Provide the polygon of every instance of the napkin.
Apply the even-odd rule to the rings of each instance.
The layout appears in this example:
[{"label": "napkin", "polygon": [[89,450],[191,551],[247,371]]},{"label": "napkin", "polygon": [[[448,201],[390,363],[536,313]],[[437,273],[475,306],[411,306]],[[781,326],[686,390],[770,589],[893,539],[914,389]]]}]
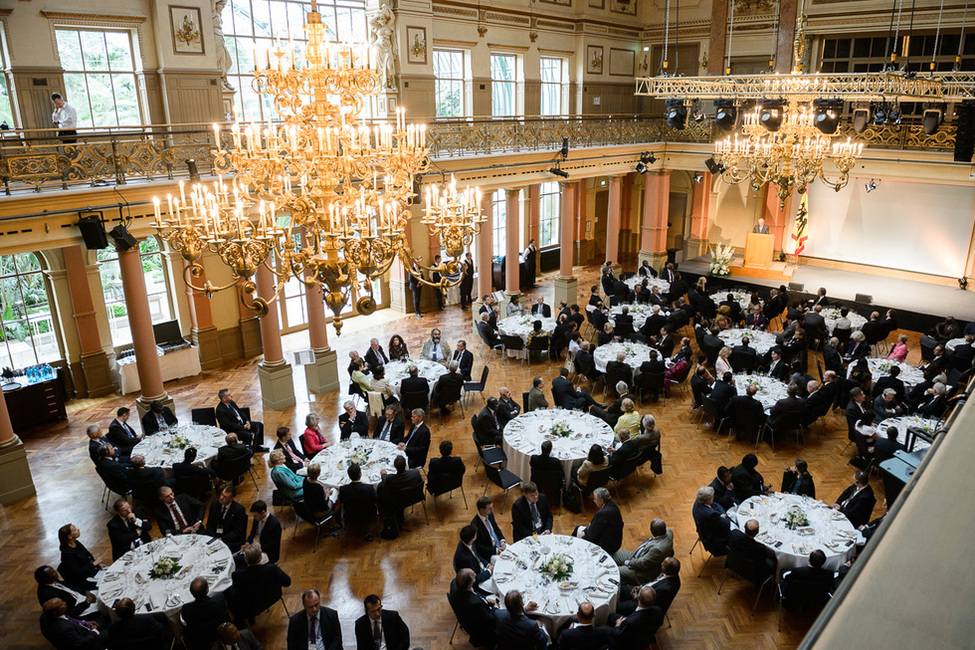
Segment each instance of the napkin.
[{"label": "napkin", "polygon": [[149,601],[152,605],[152,609],[157,610],[161,610],[166,608],[166,599],[160,594],[154,593],[150,595]]}]

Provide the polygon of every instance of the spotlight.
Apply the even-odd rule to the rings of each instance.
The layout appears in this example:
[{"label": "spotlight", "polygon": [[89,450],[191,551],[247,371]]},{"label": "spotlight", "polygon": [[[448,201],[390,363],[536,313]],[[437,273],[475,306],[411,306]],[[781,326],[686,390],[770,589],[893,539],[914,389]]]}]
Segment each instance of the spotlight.
[{"label": "spotlight", "polygon": [[938,130],[944,118],[944,107],[929,105],[925,107],[922,118],[922,127],[924,134],[929,136],[935,134]]},{"label": "spotlight", "polygon": [[695,183],[700,184],[703,180],[703,174],[700,172],[695,172],[693,176],[693,180]]},{"label": "spotlight", "polygon": [[760,123],[771,132],[776,132],[780,128],[783,115],[782,109],[784,104],[783,100],[766,100],[762,102],[762,107],[759,118]]},{"label": "spotlight", "polygon": [[705,161],[705,164],[709,172],[715,175],[720,175],[725,170],[724,166],[716,162],[712,156]]},{"label": "spotlight", "polygon": [[674,98],[665,100],[665,116],[668,126],[675,129],[682,130],[685,128],[688,114],[687,108],[681,99]]},{"label": "spotlight", "polygon": [[869,123],[870,117],[870,110],[867,108],[855,108],[853,111],[853,115],[852,122],[854,131],[859,134],[864,132]]},{"label": "spotlight", "polygon": [[643,161],[647,164],[652,164],[654,163],[658,160],[652,152],[647,155],[647,159]]},{"label": "spotlight", "polygon": [[817,99],[812,102],[815,109],[815,124],[818,130],[827,135],[833,134],[837,131],[839,123],[839,119],[843,106],[842,100],[828,99]]},{"label": "spotlight", "polygon": [[565,137],[562,141],[562,145],[559,152],[560,156],[564,159],[568,157],[567,156],[569,151],[569,138]]},{"label": "spotlight", "polygon": [[648,170],[647,166],[642,162],[638,162],[635,168],[636,171],[641,174],[646,174]]},{"label": "spotlight", "polygon": [[569,178],[569,173],[557,167],[553,167],[548,170],[548,172],[559,177],[564,178]]},{"label": "spotlight", "polygon": [[649,166],[656,162],[656,158],[651,152],[642,152],[635,169],[641,174],[646,174],[649,170]]},{"label": "spotlight", "polygon": [[866,193],[870,193],[871,192],[877,188],[877,183],[878,182],[873,179],[872,179],[867,183],[865,185],[865,189]]},{"label": "spotlight", "polygon": [[966,290],[968,282],[967,277],[959,277],[958,280],[959,289],[964,290]]},{"label": "spotlight", "polygon": [[715,102],[716,111],[714,121],[715,125],[724,130],[729,131],[734,129],[737,118],[737,110],[733,99],[717,99]]},{"label": "spotlight", "polygon": [[886,105],[882,103],[876,103],[872,105],[873,111],[873,121],[875,125],[881,126],[885,124],[888,118]]},{"label": "spotlight", "polygon": [[201,177],[198,171],[195,159],[188,159],[185,161],[189,174],[189,178],[191,183],[197,183],[201,181]]},{"label": "spotlight", "polygon": [[695,123],[700,123],[706,119],[705,115],[696,105],[692,112],[691,116]]}]

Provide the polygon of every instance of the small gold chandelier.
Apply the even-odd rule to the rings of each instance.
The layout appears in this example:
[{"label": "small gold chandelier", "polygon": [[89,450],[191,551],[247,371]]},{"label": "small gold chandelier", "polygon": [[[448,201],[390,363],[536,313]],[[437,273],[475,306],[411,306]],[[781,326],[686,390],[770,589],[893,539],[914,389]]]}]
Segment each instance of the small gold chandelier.
[{"label": "small gold chandelier", "polygon": [[[190,262],[183,276],[189,286],[208,295],[236,286],[243,304],[263,317],[290,277],[321,289],[339,335],[342,327],[341,311],[348,303],[351,290],[370,292],[356,303],[359,312],[370,313],[375,309],[371,281],[387,272],[397,257],[414,277],[443,291],[460,281],[456,259],[437,266],[443,277],[437,284],[423,278],[422,271],[435,269],[419,265],[406,240],[414,183],[429,167],[425,125],[406,124],[404,109],[396,108],[395,120],[367,123],[359,118],[370,97],[382,92],[379,74],[369,66],[369,47],[324,41],[325,29],[314,0],[305,25],[307,40],[303,55],[279,43],[262,54],[254,51],[254,91],[271,99],[279,120],[262,123],[232,124],[230,147],[224,148],[219,125],[213,125],[217,149],[213,151],[216,172],[234,174],[228,185],[219,177],[210,189],[198,184],[188,194],[181,182],[179,197],[167,197],[169,214],[164,219],[157,199],[155,229]],[[456,206],[457,197],[429,204],[422,222],[444,242],[449,256],[460,257],[485,218],[468,208],[474,191],[468,190]],[[204,274],[199,259],[206,250],[216,253],[233,272],[234,282],[223,286],[193,284]],[[257,290],[253,277],[262,264],[276,282],[272,295],[254,297]]]}]

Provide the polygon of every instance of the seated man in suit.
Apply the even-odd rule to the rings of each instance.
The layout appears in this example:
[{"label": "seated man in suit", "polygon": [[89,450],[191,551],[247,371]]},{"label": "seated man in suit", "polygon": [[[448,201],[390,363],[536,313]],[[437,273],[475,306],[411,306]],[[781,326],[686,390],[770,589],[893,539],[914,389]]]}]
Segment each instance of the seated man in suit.
[{"label": "seated man in suit", "polygon": [[800,583],[805,587],[821,589],[824,596],[824,602],[834,582],[834,572],[824,568],[827,559],[824,551],[817,549],[810,553],[807,566],[790,569],[786,569],[781,572],[781,590],[783,598],[782,606],[789,611],[794,610],[790,597]]},{"label": "seated man in suit", "polygon": [[604,375],[596,369],[595,362],[592,353],[592,345],[587,341],[583,341],[575,355],[573,361],[577,373],[593,381]]},{"label": "seated man in suit", "polygon": [[569,372],[565,367],[560,369],[560,375],[552,380],[552,389],[554,406],[569,409],[578,409],[586,412],[593,405],[597,405],[602,406],[595,401],[588,392],[575,389],[572,383],[568,378]]},{"label": "seated man in suit", "polygon": [[156,518],[161,532],[164,536],[168,534],[187,534],[197,532],[202,526],[204,507],[201,502],[186,495],[175,495],[171,487],[161,487],[158,492],[160,502],[156,509]]},{"label": "seated man in suit", "polygon": [[832,507],[847,516],[855,528],[868,523],[876,500],[872,488],[869,484],[869,474],[863,471],[857,471],[853,476],[854,483],[843,491]]},{"label": "seated man in suit", "polygon": [[530,456],[530,468],[534,478],[535,472],[539,472],[562,474],[563,470],[561,463],[557,458],[551,456],[553,446],[551,440],[543,440],[540,447],[540,453]]},{"label": "seated man in suit", "polygon": [[470,522],[476,532],[475,546],[478,556],[485,560],[493,561],[494,556],[499,555],[507,546],[506,540],[493,514],[493,500],[487,496],[483,496],[476,502],[477,512]]},{"label": "seated man in suit", "polygon": [[431,433],[424,421],[425,413],[423,409],[417,408],[411,412],[411,424],[401,440],[393,439],[393,443],[397,443],[398,449],[406,453],[410,468],[419,468],[424,467],[431,443]]},{"label": "seated man in suit", "polygon": [[462,458],[452,455],[453,449],[453,443],[449,440],[442,440],[439,444],[440,456],[430,459],[427,475],[427,490],[432,494],[442,494],[442,482],[446,476],[462,476],[467,472]]},{"label": "seated man in suit", "polygon": [[430,392],[430,388],[428,380],[424,377],[419,376],[419,370],[415,365],[411,365],[408,370],[409,376],[403,379],[400,386],[401,396],[410,393],[419,393],[427,396]]},{"label": "seated man in suit", "polygon": [[386,407],[384,413],[384,417],[378,418],[373,434],[373,439],[384,440],[388,442],[402,439],[405,429],[404,421],[396,415],[396,408],[392,405]]},{"label": "seated man in suit", "polygon": [[[104,435],[100,425],[96,424],[89,424],[86,428],[86,434],[89,439],[88,449],[89,457],[97,467],[99,458],[99,448],[105,444],[110,444],[109,440]],[[114,456],[116,460],[122,460],[116,449]]]},{"label": "seated man in suit", "polygon": [[467,348],[465,340],[461,339],[457,341],[457,345],[452,357],[452,361],[458,362],[458,370],[465,381],[472,381],[473,354]]},{"label": "seated man in suit", "polygon": [[228,608],[224,594],[220,593],[209,594],[209,582],[203,577],[197,577],[191,582],[190,589],[193,601],[183,605],[180,613],[180,617],[183,623],[183,633],[190,648],[209,648],[211,644],[217,640],[217,628],[221,623],[230,622]]},{"label": "seated man in suit", "polygon": [[705,549],[717,556],[725,555],[730,528],[730,522],[723,508],[714,501],[714,489],[706,485],[698,490],[692,512],[698,534]]},{"label": "seated man in suit", "polygon": [[504,385],[499,390],[498,408],[496,412],[501,427],[503,430],[507,423],[516,417],[521,414],[521,406],[513,399],[511,391]]},{"label": "seated man in suit", "polygon": [[236,570],[232,574],[233,595],[230,603],[231,611],[240,619],[252,619],[270,607],[281,598],[283,588],[290,586],[292,581],[289,575],[273,563],[262,564],[262,550],[258,542],[249,545],[244,552],[245,568]]},{"label": "seated man in suit", "polygon": [[549,645],[549,636],[541,621],[535,621],[526,616],[526,612],[530,613],[537,609],[537,603],[531,602],[525,605],[520,590],[510,590],[504,596],[504,609],[495,612],[496,625],[495,629],[498,648],[513,648],[528,650],[545,650]]},{"label": "seated man in suit", "polygon": [[733,489],[731,479],[731,470],[724,466],[720,466],[717,470],[715,479],[713,479],[709,486],[714,492],[714,502],[718,504],[726,511],[735,507],[739,504]]},{"label": "seated man in suit", "polygon": [[548,403],[543,391],[544,383],[543,378],[537,376],[532,379],[532,386],[529,391],[527,412],[546,409],[549,407]]},{"label": "seated man in suit", "polygon": [[108,533],[112,548],[112,558],[114,562],[130,550],[150,541],[151,537],[149,532],[152,528],[152,524],[141,510],[134,509],[125,498],[119,498],[114,505],[115,516],[107,523]]},{"label": "seated man in suit", "polygon": [[773,550],[755,539],[759,532],[759,522],[753,518],[745,521],[744,532],[736,528],[731,530],[728,539],[728,550],[754,562],[763,580],[770,575],[774,575],[777,564],[777,559]]},{"label": "seated man in suit", "polygon": [[373,650],[383,648],[387,650],[407,650],[410,646],[410,630],[398,613],[394,610],[384,609],[380,597],[374,594],[370,594],[363,601],[365,614],[356,620],[354,626],[357,650]]},{"label": "seated man in suit", "polygon": [[244,419],[242,411],[233,399],[230,389],[224,388],[218,391],[219,402],[215,409],[218,425],[227,432],[235,434],[256,453],[269,451],[264,445],[264,432],[263,423]]},{"label": "seated man in suit", "polygon": [[712,387],[708,380],[708,372],[706,367],[702,365],[697,365],[695,371],[690,380],[693,399],[693,409],[700,408],[703,404],[703,398],[711,393]]},{"label": "seated man in suit", "polygon": [[730,372],[725,372],[718,380],[714,382],[709,395],[710,399],[716,403],[718,409],[718,413],[724,416],[730,412],[730,406],[732,402],[737,396],[737,390],[733,381],[733,374]]},{"label": "seated man in suit", "polygon": [[749,329],[764,330],[768,327],[768,320],[765,315],[763,315],[761,305],[754,305],[749,313],[745,318],[745,327]]},{"label": "seated man in suit", "polygon": [[[169,648],[172,641],[172,633],[156,617],[148,613],[136,614],[136,608],[132,598],[121,598],[115,605],[114,611],[118,618],[107,631],[113,647],[134,647],[138,644],[148,648]],[[149,639],[153,640],[155,644],[143,645]]]},{"label": "seated man in suit", "polygon": [[103,474],[105,479],[114,491],[118,493],[124,493],[130,490],[127,467],[119,460],[114,446],[107,441],[100,444],[98,448],[99,457],[96,463],[96,468]]},{"label": "seated man in suit", "polygon": [[641,587],[637,597],[637,606],[634,612],[624,617],[619,617],[614,620],[615,615],[609,618],[614,623],[613,640],[615,648],[645,648],[655,641],[655,634],[664,621],[664,614],[662,609],[656,605],[656,593],[653,587],[646,585]]},{"label": "seated man in suit", "polygon": [[177,425],[179,421],[168,406],[164,406],[160,400],[153,400],[150,404],[150,408],[142,417],[141,422],[144,435],[152,435],[162,430],[168,429]]},{"label": "seated man in suit", "polygon": [[452,580],[448,595],[448,600],[460,624],[468,634],[471,645],[477,648],[484,647],[495,648],[495,614],[496,600],[488,600],[474,589],[475,581],[475,572],[469,568],[462,568],[456,571],[456,577]]},{"label": "seated man in suit", "polygon": [[823,363],[825,370],[835,372],[838,376],[843,374],[845,370],[842,357],[839,352],[840,346],[840,342],[838,338],[832,337],[827,345],[823,347]]},{"label": "seated man in suit", "polygon": [[895,388],[886,388],[880,397],[874,400],[875,421],[879,422],[885,419],[900,417],[908,413],[908,407],[897,399]]},{"label": "seated man in suit", "polygon": [[787,395],[775,403],[769,411],[769,426],[774,430],[789,418],[797,414],[801,415],[804,411],[804,406],[805,402],[802,398],[798,397],[798,386],[794,383],[790,383],[787,388]]},{"label": "seated man in suit", "polygon": [[[668,557],[663,560],[661,573],[653,578],[647,585],[653,588],[656,594],[655,603],[665,615],[680,589],[681,583],[679,574],[680,568],[680,561],[674,557]],[[626,616],[632,613],[636,608],[640,587],[636,586],[628,591],[621,588],[616,610],[617,615]]]},{"label": "seated man in suit", "polygon": [[[225,446],[218,448],[215,463],[215,468],[218,474],[223,478],[229,479],[232,468],[245,464],[245,459],[250,460],[253,454],[251,448],[239,442],[237,435],[233,433],[228,433],[225,437]],[[243,480],[241,475],[237,480],[238,483]]]},{"label": "seated man in suit", "polygon": [[597,510],[588,526],[577,526],[573,534],[599,546],[611,556],[619,550],[622,544],[622,536],[624,524],[619,508],[613,501],[608,489],[601,487],[593,490],[593,501],[596,506]]},{"label": "seated man in suit", "polygon": [[152,506],[159,488],[163,486],[175,487],[175,480],[164,476],[162,468],[158,467],[147,467],[143,455],[133,455],[127,472],[128,482],[133,491],[133,496],[148,506]]},{"label": "seated man in suit", "polygon": [[338,420],[341,440],[345,440],[351,437],[352,433],[356,433],[361,437],[367,437],[369,432],[369,424],[368,417],[365,412],[357,411],[353,402],[349,400],[343,404],[344,413],[340,415]]},{"label": "seated man in suit", "polygon": [[879,378],[875,378],[872,393],[875,398],[883,393],[888,388],[893,389],[895,393],[896,402],[905,402],[906,390],[904,382],[899,378],[900,370],[899,366],[893,364],[887,374]]},{"label": "seated man in suit", "polygon": [[641,585],[650,582],[661,573],[661,565],[664,559],[673,555],[673,532],[662,519],[654,518],[651,522],[650,527],[651,537],[646,540],[634,551],[619,551],[613,555],[613,559],[619,568],[622,584]]},{"label": "seated man in suit", "polygon": [[450,414],[448,406],[461,398],[461,393],[465,380],[463,376],[459,371],[459,361],[450,360],[448,367],[448,372],[440,376],[435,385],[431,397],[431,406],[435,405],[440,408],[441,415],[445,417]]},{"label": "seated man in suit", "polygon": [[361,467],[355,463],[351,463],[346,471],[351,482],[340,487],[338,500],[341,505],[344,523],[348,526],[366,526],[365,537],[368,541],[372,541],[373,535],[368,529],[378,518],[378,497],[374,486],[361,483]]},{"label": "seated man in suit", "polygon": [[483,446],[501,445],[503,438],[500,420],[498,416],[498,402],[497,398],[492,397],[487,400],[485,407],[480,412],[475,421],[473,429],[474,438],[479,445]]},{"label": "seated man in suit", "polygon": [[118,449],[121,456],[127,457],[131,455],[132,448],[142,440],[144,436],[137,435],[135,431],[127,422],[130,416],[130,409],[123,407],[117,409],[116,418],[109,424],[108,431],[106,438]]},{"label": "seated man in suit", "polygon": [[874,442],[874,454],[877,464],[894,457],[897,451],[907,452],[906,446],[898,441],[899,431],[896,427],[890,426],[885,429],[886,437],[879,437]]},{"label": "seated man in suit", "polygon": [[232,485],[226,485],[219,492],[216,499],[211,502],[206,527],[206,533],[212,537],[220,538],[234,553],[245,543],[246,535],[247,515],[244,507],[235,500],[237,489]]},{"label": "seated man in suit", "polygon": [[306,590],[302,595],[303,610],[291,616],[288,627],[287,638],[287,650],[307,650],[311,645],[326,650],[343,650],[341,627],[337,611],[330,608],[321,606],[320,592],[316,589]]},{"label": "seated man in suit", "polygon": [[437,362],[446,365],[450,355],[448,344],[441,339],[441,332],[439,328],[435,328],[431,330],[431,337],[424,341],[421,350],[420,358]]},{"label": "seated man in suit", "polygon": [[250,533],[241,548],[245,550],[255,542],[259,543],[269,562],[277,563],[280,557],[282,530],[281,524],[275,516],[269,513],[267,503],[261,499],[253,503],[249,510],[252,520]]},{"label": "seated man in suit", "polygon": [[378,339],[372,338],[370,342],[370,347],[367,351],[364,358],[366,363],[370,369],[389,363],[388,357],[382,346],[380,344]]},{"label": "seated man in suit", "polygon": [[739,502],[743,502],[752,496],[760,494],[765,494],[772,488],[771,484],[765,484],[763,476],[756,469],[758,462],[757,455],[749,453],[743,456],[741,463],[733,468],[731,478]]},{"label": "seated man in suit", "polygon": [[782,358],[782,351],[777,347],[771,349],[770,354],[771,359],[766,374],[770,377],[786,382],[789,376],[789,366]]},{"label": "seated man in suit", "polygon": [[513,543],[532,535],[542,535],[552,533],[553,525],[553,517],[544,494],[540,494],[535,483],[530,481],[521,484],[522,495],[512,506]]},{"label": "seated man in suit", "polygon": [[558,639],[558,646],[560,650],[599,650],[608,647],[613,630],[610,626],[602,625],[594,625],[595,610],[591,602],[586,601],[579,603],[574,622],[562,631]]},{"label": "seated man in suit", "polygon": [[391,539],[398,537],[404,518],[403,509],[397,506],[396,499],[398,494],[418,487],[422,490],[423,480],[418,469],[407,469],[407,458],[398,455],[394,460],[395,474],[388,474],[385,469],[381,471],[382,479],[377,488],[378,503],[382,504],[387,514],[386,521],[382,535],[384,539]]},{"label": "seated man in suit", "polygon": [[491,578],[493,570],[493,565],[490,557],[482,557],[477,548],[477,527],[473,524],[469,524],[461,529],[458,542],[453,558],[453,567],[455,571],[469,570],[475,575],[475,582],[479,585]]},{"label": "seated man in suit", "polygon": [[66,607],[66,612],[69,617],[107,622],[108,618],[102,618],[101,613],[95,608],[93,613],[85,615],[85,611],[92,607],[96,600],[96,595],[89,591],[83,593],[76,591],[65,584],[63,579],[52,566],[44,565],[37,568],[34,573],[34,577],[37,584],[37,595],[38,603],[42,606],[48,601],[55,598],[63,601]]},{"label": "seated man in suit", "polygon": [[543,296],[538,296],[535,303],[531,308],[531,315],[536,317],[551,318],[552,314],[551,307],[545,303]]},{"label": "seated man in suit", "polygon": [[731,351],[737,355],[747,356],[750,360],[750,364],[752,368],[757,367],[757,352],[754,348],[750,346],[750,338],[747,336],[742,336],[740,344],[733,347]]},{"label": "seated man in suit", "polygon": [[478,332],[484,342],[491,348],[498,349],[502,347],[503,343],[498,334],[497,330],[490,325],[488,313],[482,313],[480,317],[480,321],[477,326]]},{"label": "seated man in suit", "polygon": [[67,604],[60,598],[54,597],[44,602],[42,606],[42,614],[40,618],[40,627],[42,635],[57,649],[68,648],[83,650],[95,650],[106,647],[108,640],[106,631],[96,624],[76,620],[67,616]]}]

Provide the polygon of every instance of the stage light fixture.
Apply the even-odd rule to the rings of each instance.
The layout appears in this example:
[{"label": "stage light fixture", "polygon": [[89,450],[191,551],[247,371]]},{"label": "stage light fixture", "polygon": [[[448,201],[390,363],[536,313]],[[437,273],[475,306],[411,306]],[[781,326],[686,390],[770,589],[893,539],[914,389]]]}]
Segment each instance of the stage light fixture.
[{"label": "stage light fixture", "polygon": [[700,172],[695,172],[693,176],[693,180],[695,183],[700,184],[703,180],[703,174]]},{"label": "stage light fixture", "polygon": [[656,156],[651,152],[647,154],[647,158],[644,162],[647,164],[652,164],[656,162],[657,160]]},{"label": "stage light fixture", "polygon": [[560,156],[564,159],[567,158],[569,150],[569,138],[565,137],[562,141],[562,145],[559,151]]},{"label": "stage light fixture", "polygon": [[729,131],[734,129],[737,119],[737,110],[733,99],[718,99],[714,101],[716,110],[714,121],[715,125],[724,130]]},{"label": "stage light fixture", "polygon": [[714,160],[713,156],[705,160],[705,164],[709,172],[715,175],[719,175],[725,171],[725,167]]},{"label": "stage light fixture", "polygon": [[812,102],[815,109],[815,125],[820,132],[829,135],[834,134],[838,128],[840,115],[842,111],[843,105],[842,100],[830,99],[817,99]]},{"label": "stage light fixture", "polygon": [[870,179],[870,181],[865,184],[865,189],[866,193],[870,193],[877,188],[877,181],[874,179]]},{"label": "stage light fixture", "polygon": [[887,114],[886,105],[882,103],[872,103],[873,119],[873,123],[878,126],[881,126],[885,124],[887,120]]},{"label": "stage light fixture", "polygon": [[780,128],[783,116],[783,100],[766,100],[762,102],[762,106],[759,117],[760,122],[769,132],[776,132]]},{"label": "stage light fixture", "polygon": [[706,119],[706,116],[700,109],[696,102],[692,111],[691,116],[695,123],[700,123]]},{"label": "stage light fixture", "polygon": [[649,170],[649,166],[656,162],[656,158],[651,152],[642,152],[635,169],[641,174],[646,174]]},{"label": "stage light fixture", "polygon": [[642,162],[638,162],[635,168],[636,171],[641,174],[646,174],[648,170],[648,169],[645,164],[641,161]]},{"label": "stage light fixture", "polygon": [[548,170],[548,172],[559,177],[564,178],[569,178],[569,173],[563,170],[558,167],[553,167]]},{"label": "stage light fixture", "polygon": [[926,105],[922,118],[922,129],[925,135],[929,136],[935,134],[938,130],[944,118],[944,107],[940,106]]},{"label": "stage light fixture", "polygon": [[968,282],[967,277],[959,277],[958,280],[959,289],[964,290],[966,290]]},{"label": "stage light fixture", "polygon": [[870,110],[867,108],[855,108],[853,111],[853,115],[852,122],[854,131],[859,134],[864,132],[869,124],[870,116]]},{"label": "stage light fixture", "polygon": [[665,101],[665,116],[668,126],[674,129],[683,130],[686,125],[688,113],[687,109],[682,99],[672,98]]}]

